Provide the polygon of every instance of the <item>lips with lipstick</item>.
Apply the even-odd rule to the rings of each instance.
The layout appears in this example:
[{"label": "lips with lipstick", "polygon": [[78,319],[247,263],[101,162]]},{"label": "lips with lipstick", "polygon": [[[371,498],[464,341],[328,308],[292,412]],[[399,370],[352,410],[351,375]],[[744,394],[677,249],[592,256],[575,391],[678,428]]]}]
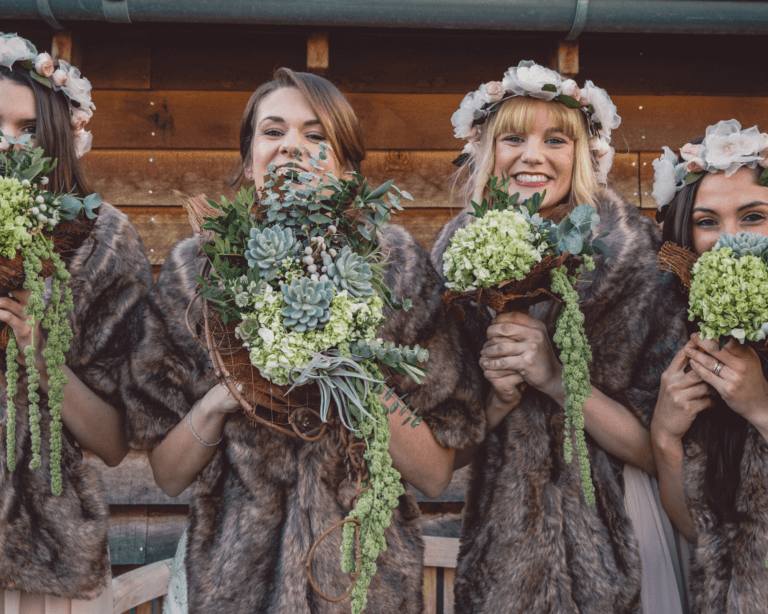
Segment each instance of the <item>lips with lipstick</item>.
[{"label": "lips with lipstick", "polygon": [[517,186],[533,188],[538,188],[543,187],[551,180],[548,176],[541,174],[526,174],[520,173],[513,176],[513,181]]}]

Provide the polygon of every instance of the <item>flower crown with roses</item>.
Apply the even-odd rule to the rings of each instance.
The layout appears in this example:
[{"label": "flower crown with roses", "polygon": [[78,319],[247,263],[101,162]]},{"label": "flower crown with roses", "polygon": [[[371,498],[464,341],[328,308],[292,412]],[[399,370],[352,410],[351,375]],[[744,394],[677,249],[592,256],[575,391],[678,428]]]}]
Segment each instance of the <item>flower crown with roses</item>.
[{"label": "flower crown with roses", "polygon": [[484,83],[475,91],[467,94],[451,120],[455,130],[455,137],[468,141],[461,154],[453,163],[457,166],[462,166],[478,155],[483,125],[505,100],[519,96],[527,96],[548,101],[557,101],[569,108],[580,109],[588,120],[590,134],[589,147],[597,161],[597,181],[605,184],[615,151],[610,145],[612,130],[618,127],[621,121],[616,108],[605,90],[597,87],[590,81],[586,81],[584,87],[580,88],[573,79],[563,80],[559,73],[530,61],[521,61],[518,66],[509,68],[502,81]]},{"label": "flower crown with roses", "polygon": [[12,65],[17,62],[29,71],[30,76],[39,83],[56,91],[61,91],[66,97],[69,104],[70,120],[73,131],[76,156],[80,158],[91,149],[92,134],[84,130],[96,108],[91,99],[91,85],[88,79],[81,76],[79,69],[62,60],[58,61],[58,68],[54,69],[53,60],[47,52],[39,53],[31,42],[15,34],[0,34],[0,65],[11,69]]},{"label": "flower crown with roses", "polygon": [[662,156],[653,162],[654,176],[652,196],[655,200],[659,210],[670,203],[682,188],[697,181],[707,172],[714,173],[722,170],[728,178],[742,166],[754,169],[759,166],[764,169],[759,178],[759,185],[768,186],[768,134],[759,132],[757,125],[742,131],[740,122],[732,119],[707,127],[705,138],[701,144],[688,143],[681,148],[682,163],[668,146],[664,146]]}]

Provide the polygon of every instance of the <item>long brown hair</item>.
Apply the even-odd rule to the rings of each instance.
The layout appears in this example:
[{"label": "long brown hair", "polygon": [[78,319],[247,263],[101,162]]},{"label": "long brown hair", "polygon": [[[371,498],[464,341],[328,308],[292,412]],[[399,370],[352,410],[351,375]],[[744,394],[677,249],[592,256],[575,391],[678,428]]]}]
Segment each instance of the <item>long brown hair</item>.
[{"label": "long brown hair", "polygon": [[360,121],[345,96],[327,79],[311,73],[295,72],[287,68],[278,68],[273,75],[273,79],[259,86],[251,97],[244,111],[240,132],[240,147],[241,161],[230,180],[230,185],[234,186],[242,180],[245,168],[251,163],[252,146],[259,105],[264,98],[278,89],[290,87],[296,88],[302,93],[321,124],[340,167],[360,172],[362,162],[366,155]]},{"label": "long brown hair", "polygon": [[49,176],[49,189],[54,192],[73,192],[79,196],[83,197],[94,192],[92,187],[78,161],[75,151],[74,136],[70,121],[69,103],[61,91],[57,92],[39,83],[30,76],[29,70],[21,66],[13,65],[11,69],[0,67],[0,80],[5,79],[30,88],[34,94],[36,107],[36,121],[35,136],[36,146],[42,148],[46,156],[58,160],[56,167]]},{"label": "long brown hair", "polygon": [[[721,522],[741,520],[742,514],[736,509],[736,499],[741,481],[740,467],[748,432],[748,421],[729,408],[719,395],[715,398],[713,406],[700,412],[683,438],[683,442],[696,442],[706,454],[704,489],[704,498]],[[683,187],[657,217],[663,224],[662,236],[664,241],[670,241],[693,250],[692,225],[692,215],[701,179]],[[704,136],[691,140],[691,144],[703,143]],[[767,370],[763,361],[763,374]]]}]

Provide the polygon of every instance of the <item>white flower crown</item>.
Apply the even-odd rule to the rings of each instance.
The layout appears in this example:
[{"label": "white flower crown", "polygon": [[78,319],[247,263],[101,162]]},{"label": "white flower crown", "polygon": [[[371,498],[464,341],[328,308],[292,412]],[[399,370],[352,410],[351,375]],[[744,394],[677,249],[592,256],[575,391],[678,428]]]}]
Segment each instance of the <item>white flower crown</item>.
[{"label": "white flower crown", "polygon": [[23,67],[28,69],[32,78],[55,91],[62,91],[68,99],[71,125],[74,132],[76,156],[79,158],[91,149],[92,134],[84,130],[96,107],[91,100],[91,85],[88,79],[81,76],[79,69],[60,59],[58,68],[54,69],[53,60],[47,52],[39,53],[31,42],[15,34],[0,34],[0,65],[10,69],[15,62],[19,62]]},{"label": "white flower crown", "polygon": [[573,79],[563,80],[559,73],[530,61],[521,61],[518,66],[509,68],[502,81],[484,83],[475,91],[467,94],[452,117],[452,123],[455,128],[455,137],[468,141],[461,154],[454,162],[459,167],[478,155],[483,125],[492,113],[498,110],[503,101],[518,96],[527,96],[548,101],[557,101],[570,108],[580,109],[588,118],[590,129],[589,147],[598,162],[597,178],[599,183],[605,183],[611,167],[615,150],[610,146],[612,130],[618,127],[621,121],[616,108],[605,90],[597,87],[590,81],[586,81],[584,87],[580,88]]},{"label": "white flower crown", "polygon": [[[716,125],[707,127],[705,139],[698,145],[689,143],[683,146],[680,151],[683,162],[678,159],[669,147],[663,146],[663,155],[653,162],[654,176],[652,196],[660,209],[671,202],[679,190],[701,178],[705,172],[715,173],[724,170],[726,178],[730,176],[743,165],[754,170],[758,165],[764,168],[768,167],[768,134],[758,132],[757,125],[742,131],[740,121],[732,120],[720,121]],[[763,171],[759,180],[760,185],[768,186],[768,171]]]}]

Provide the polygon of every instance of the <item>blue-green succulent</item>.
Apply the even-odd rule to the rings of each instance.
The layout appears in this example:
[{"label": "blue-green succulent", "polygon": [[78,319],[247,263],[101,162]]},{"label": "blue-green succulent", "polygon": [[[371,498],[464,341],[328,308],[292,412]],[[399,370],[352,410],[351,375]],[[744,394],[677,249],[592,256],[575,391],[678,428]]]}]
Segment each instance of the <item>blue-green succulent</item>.
[{"label": "blue-green succulent", "polygon": [[335,261],[327,254],[324,259],[324,264],[326,268],[326,274],[339,290],[347,290],[350,297],[361,298],[372,296],[374,291],[370,281],[372,277],[372,272],[370,266],[365,259],[345,246]]},{"label": "blue-green succulent", "polygon": [[281,262],[293,256],[295,251],[300,247],[290,228],[273,227],[262,230],[256,228],[250,229],[250,238],[247,243],[245,254],[249,267],[253,268],[258,267],[264,279],[271,280],[276,276]]},{"label": "blue-green succulent", "polygon": [[731,248],[734,256],[738,258],[748,254],[765,259],[768,251],[768,237],[763,235],[749,232],[740,232],[735,235],[725,233],[721,234],[714,248],[716,250],[725,247]]},{"label": "blue-green succulent", "polygon": [[331,316],[330,303],[334,293],[333,284],[330,280],[324,281],[314,281],[307,278],[293,280],[290,285],[282,284],[281,289],[285,306],[282,311],[284,325],[300,332],[322,328]]}]

